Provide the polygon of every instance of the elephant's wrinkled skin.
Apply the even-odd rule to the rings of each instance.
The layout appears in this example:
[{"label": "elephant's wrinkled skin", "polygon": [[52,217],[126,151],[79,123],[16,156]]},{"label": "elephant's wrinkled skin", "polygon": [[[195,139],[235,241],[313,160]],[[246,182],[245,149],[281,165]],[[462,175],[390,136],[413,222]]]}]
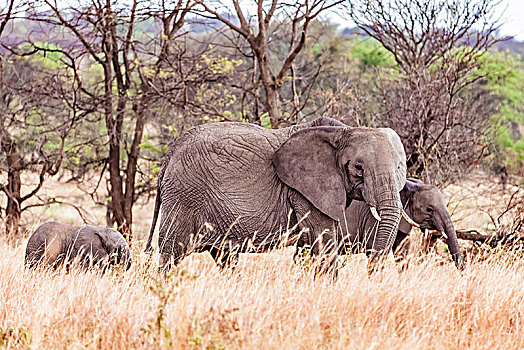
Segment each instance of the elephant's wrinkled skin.
[{"label": "elephant's wrinkled skin", "polygon": [[335,267],[338,248],[343,232],[339,223],[343,220],[345,207],[354,199],[363,199],[371,206],[376,207],[382,218],[374,248],[378,252],[372,261],[391,248],[400,218],[401,205],[399,193],[406,180],[405,152],[398,136],[392,129],[350,128],[339,122],[328,118],[321,118],[309,123],[278,130],[269,130],[255,125],[240,123],[214,123],[193,128],[177,139],[170,148],[159,175],[155,211],[146,251],[151,251],[151,241],[160,207],[161,217],[159,234],[160,268],[167,266],[173,256],[175,265],[187,252],[192,238],[198,233],[198,243],[191,247],[198,251],[209,250],[216,259],[222,252],[225,259],[231,251],[241,252],[252,246],[264,250],[278,245],[286,228],[299,227],[291,233],[297,236],[301,228],[308,228],[303,238],[313,246],[312,253],[322,256],[322,270]]},{"label": "elephant's wrinkled skin", "polygon": [[[426,184],[416,179],[408,178],[404,187],[400,193],[402,203],[406,213],[422,229],[437,230],[443,233],[446,238],[450,253],[457,267],[462,270],[464,266],[464,261],[458,245],[457,236],[447,207],[445,198],[436,186]],[[365,203],[360,201],[353,201],[346,211],[349,235],[346,237],[345,244],[341,246],[344,250],[353,252],[368,251],[373,248],[373,242],[376,237],[377,222],[371,213],[369,206]],[[393,245],[393,250],[398,257],[405,257],[409,250],[409,239],[407,239],[412,227],[405,219],[401,217],[396,238]],[[297,251],[305,244],[300,239],[297,245]]]},{"label": "elephant's wrinkled skin", "polygon": [[81,226],[74,226],[58,222],[52,221],[43,224],[36,229],[29,239],[26,247],[25,264],[30,268],[43,264],[55,267],[75,261],[83,267],[100,266],[106,267],[110,265],[122,264],[127,271],[131,265],[131,256],[128,244],[119,232],[111,228],[87,225]]}]

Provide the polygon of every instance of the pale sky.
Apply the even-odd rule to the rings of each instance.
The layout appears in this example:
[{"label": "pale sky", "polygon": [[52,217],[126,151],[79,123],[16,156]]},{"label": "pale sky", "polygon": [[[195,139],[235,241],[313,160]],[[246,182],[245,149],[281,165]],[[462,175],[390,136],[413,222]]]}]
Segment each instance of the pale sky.
[{"label": "pale sky", "polygon": [[[497,7],[498,12],[501,17],[501,21],[503,24],[501,27],[501,35],[514,36],[517,40],[524,41],[524,0],[501,0]],[[335,10],[335,14],[327,15],[332,21],[339,24],[342,28],[347,27],[351,27],[347,21],[347,16],[338,16]],[[251,12],[256,13],[256,7],[254,7],[252,1],[243,1],[241,6],[245,7],[244,11],[247,13]],[[225,8],[232,7],[230,0],[216,0],[215,3],[220,4]],[[59,0],[59,2],[68,3],[74,3],[79,0]],[[0,0],[0,4],[5,7],[5,0]],[[119,3],[125,3],[130,0],[118,0]]]},{"label": "pale sky", "polygon": [[502,23],[504,23],[501,28],[502,34],[507,35],[515,36],[515,38],[519,40],[524,41],[524,0],[503,0],[498,6],[504,13],[502,16]]},{"label": "pale sky", "polygon": [[[502,24],[500,30],[502,36],[513,36],[520,41],[524,41],[524,0],[500,0],[500,2],[496,7],[497,15],[501,17],[500,21]],[[336,13],[327,15],[328,18],[342,27],[353,27],[348,22],[347,16],[338,16]]]}]

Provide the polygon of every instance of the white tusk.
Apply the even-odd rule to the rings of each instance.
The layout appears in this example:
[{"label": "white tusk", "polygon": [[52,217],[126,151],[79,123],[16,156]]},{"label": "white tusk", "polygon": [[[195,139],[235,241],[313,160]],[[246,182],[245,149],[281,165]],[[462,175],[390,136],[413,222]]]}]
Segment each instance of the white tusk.
[{"label": "white tusk", "polygon": [[441,233],[443,237],[444,237],[447,241],[448,237],[445,232],[442,231]]},{"label": "white tusk", "polygon": [[402,216],[404,219],[406,221],[412,226],[419,228],[420,228],[420,225],[413,221],[413,218],[412,220],[402,208],[401,212]]},{"label": "white tusk", "polygon": [[371,212],[373,216],[376,220],[380,222],[381,220],[381,218],[378,213],[375,207],[370,207]]}]

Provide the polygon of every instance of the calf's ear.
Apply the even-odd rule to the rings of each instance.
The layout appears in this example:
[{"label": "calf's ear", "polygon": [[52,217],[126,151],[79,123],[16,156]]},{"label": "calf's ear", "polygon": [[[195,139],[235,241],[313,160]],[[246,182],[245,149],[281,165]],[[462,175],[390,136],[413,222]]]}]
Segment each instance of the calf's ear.
[{"label": "calf's ear", "polygon": [[[412,213],[410,209],[408,209],[412,207],[413,194],[421,189],[421,185],[423,184],[420,180],[408,178],[403,188],[400,193],[401,201],[404,209],[408,215],[412,217]],[[407,234],[411,231],[412,227],[404,218],[401,218],[398,230],[402,232]]]}]

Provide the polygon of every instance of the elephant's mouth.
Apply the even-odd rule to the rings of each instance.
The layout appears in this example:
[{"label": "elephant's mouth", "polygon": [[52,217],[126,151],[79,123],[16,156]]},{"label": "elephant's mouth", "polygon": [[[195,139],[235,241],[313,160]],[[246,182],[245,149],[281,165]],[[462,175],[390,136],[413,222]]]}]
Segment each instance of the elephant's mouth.
[{"label": "elephant's mouth", "polygon": [[440,227],[432,222],[430,223],[425,225],[424,228],[421,224],[421,229],[423,229],[435,231],[439,232],[443,237],[447,239],[448,238],[446,230],[444,228]]},{"label": "elephant's mouth", "polygon": [[353,199],[354,200],[364,201],[363,194],[364,185],[363,181],[359,181],[352,185],[352,186],[348,192],[347,191],[346,202],[346,209],[350,204]]},{"label": "elephant's mouth", "polygon": [[432,220],[425,219],[421,224],[420,222],[420,229],[422,230],[426,229],[427,230],[442,231],[442,228],[438,228],[437,225],[434,224]]}]

